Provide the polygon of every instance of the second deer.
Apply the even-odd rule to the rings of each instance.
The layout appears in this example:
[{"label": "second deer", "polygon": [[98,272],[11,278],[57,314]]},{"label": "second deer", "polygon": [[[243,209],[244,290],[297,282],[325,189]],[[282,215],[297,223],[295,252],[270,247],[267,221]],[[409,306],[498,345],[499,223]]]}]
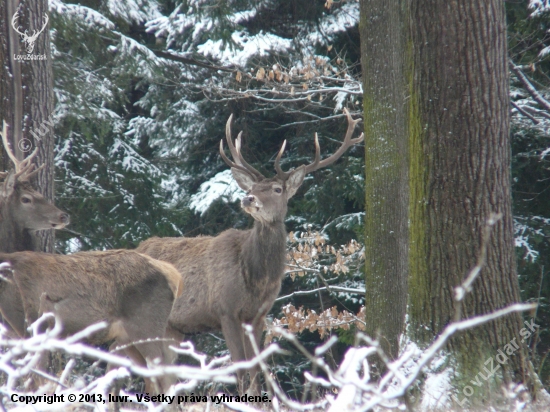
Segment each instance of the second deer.
[{"label": "second deer", "polygon": [[[87,340],[91,344],[103,344],[114,340],[117,345],[123,347],[122,351],[138,365],[145,366],[158,359],[162,362],[167,358],[165,344],[160,339],[164,338],[168,319],[174,301],[183,291],[182,279],[178,271],[169,263],[156,260],[133,251],[122,250],[83,252],[67,255],[50,254],[35,252],[0,253],[0,263],[9,263],[9,269],[0,270],[0,311],[13,330],[21,337],[27,336],[26,328],[46,312],[53,312],[61,324],[61,336],[72,335],[96,323],[103,321],[107,323],[107,328],[96,333]],[[164,376],[157,384],[146,378],[146,391],[165,393],[170,385],[170,379]]]},{"label": "second deer", "polygon": [[7,135],[7,124],[3,122],[2,141],[5,149],[16,169],[12,172],[0,172],[0,178],[5,180],[0,182],[0,252],[11,252],[29,250],[34,250],[30,233],[31,231],[49,229],[61,229],[69,223],[69,215],[56,207],[38,192],[32,188],[30,181],[38,173],[42,166],[33,171],[35,166],[32,162],[38,153],[36,148],[32,154],[20,162],[9,146]]},{"label": "second deer", "polygon": [[[349,147],[362,141],[364,135],[351,139],[357,123],[346,110],[348,126],[344,140],[336,153],[321,161],[318,139],[315,133],[315,159],[313,163],[301,166],[289,172],[283,171],[279,164],[286,142],[282,145],[275,162],[276,177],[267,178],[245,161],[240,152],[242,131],[233,145],[230,128],[232,115],[226,123],[226,138],[233,160],[227,158],[223,149],[223,139],[220,144],[220,153],[225,162],[230,166],[233,176],[241,188],[247,192],[241,203],[243,210],[254,218],[254,227],[248,230],[227,230],[215,237],[179,238],[151,238],[138,245],[137,251],[174,264],[182,275],[185,286],[183,293],[176,301],[168,322],[168,335],[181,340],[185,334],[222,330],[233,361],[251,360],[255,355],[250,341],[244,332],[242,324],[252,324],[255,340],[258,345],[264,328],[264,320],[279,293],[284,273],[287,235],[284,223],[287,212],[287,202],[295,194],[307,174],[334,163]],[[260,394],[259,369],[254,367],[250,372],[248,384],[244,372],[238,372],[239,393]]]}]

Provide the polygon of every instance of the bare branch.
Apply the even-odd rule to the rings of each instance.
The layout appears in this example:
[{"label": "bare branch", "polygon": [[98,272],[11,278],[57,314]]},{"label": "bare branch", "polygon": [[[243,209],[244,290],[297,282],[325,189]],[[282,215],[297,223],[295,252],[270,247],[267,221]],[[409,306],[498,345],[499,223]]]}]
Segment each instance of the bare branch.
[{"label": "bare branch", "polygon": [[539,121],[530,114],[525,110],[514,102],[512,101],[511,100],[511,105],[522,114],[532,120],[534,124],[539,124]]},{"label": "bare branch", "polygon": [[278,298],[274,301],[280,301],[288,299],[295,296],[312,294],[317,293],[320,291],[338,292],[342,292],[356,294],[365,294],[365,289],[360,289],[348,288],[336,286],[332,286],[328,287],[326,286],[322,287],[316,289],[303,291],[296,291],[290,294]]},{"label": "bare branch", "polygon": [[516,66],[511,60],[509,64],[511,69],[521,82],[529,93],[546,111],[550,112],[550,102],[541,95],[527,78],[518,66]]}]

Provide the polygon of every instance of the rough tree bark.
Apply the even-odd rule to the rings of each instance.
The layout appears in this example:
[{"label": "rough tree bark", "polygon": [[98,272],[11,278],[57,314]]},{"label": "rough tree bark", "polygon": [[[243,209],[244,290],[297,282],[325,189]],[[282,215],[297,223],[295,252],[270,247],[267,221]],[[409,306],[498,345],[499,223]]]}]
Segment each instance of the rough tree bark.
[{"label": "rough tree bark", "polygon": [[366,268],[366,317],[367,333],[372,336],[379,336],[385,351],[393,357],[398,356],[399,338],[403,330],[407,301],[408,249],[408,162],[406,86],[406,57],[407,11],[405,7],[407,2],[382,0],[362,0],[360,24],[365,140],[366,207],[365,226]]},{"label": "rough tree bark", "polygon": [[[498,0],[468,1],[412,0],[411,9],[411,27],[414,73],[411,90],[410,149],[410,296],[409,316],[412,336],[420,341],[429,342],[452,320],[455,308],[452,289],[460,284],[475,263],[481,248],[482,231],[490,214],[495,211],[504,215],[491,232],[486,262],[463,307],[463,318],[490,312],[520,300],[515,258],[511,204],[509,116],[509,94],[505,16],[503,2]],[[513,315],[456,337],[450,345],[459,363],[459,374],[468,384],[483,368],[485,361],[513,339],[520,341],[521,315]],[[506,379],[528,382],[525,349],[517,351],[504,366]],[[487,391],[490,384],[485,382],[477,391]]]},{"label": "rough tree bark", "polygon": [[[10,126],[9,132],[10,142],[18,158],[22,159],[38,146],[39,150],[36,160],[37,165],[45,164],[44,169],[39,173],[35,183],[37,190],[52,201],[54,194],[54,173],[53,156],[54,138],[51,117],[54,107],[53,80],[50,44],[49,24],[37,37],[31,55],[45,55],[45,59],[29,60],[18,60],[15,56],[28,54],[20,35],[12,28],[12,17],[19,10],[19,17],[15,23],[19,31],[31,34],[42,29],[48,9],[48,0],[7,0],[0,3],[0,121],[5,120]],[[54,230],[38,232],[34,234],[35,250],[52,252],[54,244]],[[3,152],[0,171],[13,167]]]}]

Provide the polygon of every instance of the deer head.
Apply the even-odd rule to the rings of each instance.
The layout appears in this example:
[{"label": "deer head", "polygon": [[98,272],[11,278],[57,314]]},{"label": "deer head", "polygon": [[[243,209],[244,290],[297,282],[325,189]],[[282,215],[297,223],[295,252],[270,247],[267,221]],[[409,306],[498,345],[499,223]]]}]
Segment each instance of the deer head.
[{"label": "deer head", "polygon": [[[35,164],[32,162],[38,153],[38,147],[29,156],[20,162],[10,148],[8,141],[7,125],[4,120],[2,132],[2,141],[8,155],[14,164],[15,168],[14,172],[0,172],[0,179],[4,178],[4,182],[0,184],[0,225],[3,219],[10,219],[18,228],[30,230],[61,229],[69,223],[69,215],[56,207],[52,204],[38,192],[32,188],[30,181],[45,166],[43,165],[35,169]],[[9,242],[9,238],[1,240]]]},{"label": "deer head", "polygon": [[283,171],[280,166],[280,161],[286,145],[285,139],[275,161],[276,176],[267,178],[245,161],[241,154],[241,140],[242,132],[240,132],[234,144],[232,140],[230,128],[233,114],[230,116],[226,124],[226,139],[234,162],[225,155],[223,141],[220,142],[220,153],[222,158],[231,168],[233,176],[238,184],[247,194],[241,201],[241,207],[256,220],[265,223],[283,221],[287,211],[287,202],[297,191],[307,174],[334,163],[351,146],[363,141],[364,137],[363,132],[358,138],[352,139],[353,132],[360,119],[353,120],[347,109],[343,109],[348,121],[348,127],[344,140],[338,150],[326,159],[320,160],[320,147],[317,133],[315,133],[315,159],[310,165],[302,165],[297,168],[287,172]]},{"label": "deer head", "polygon": [[17,26],[17,20],[19,17],[19,9],[13,16],[11,21],[13,29],[21,36],[26,46],[27,53],[30,54],[33,52],[35,43],[37,38],[45,29],[49,21],[49,17],[45,13],[42,21],[44,21],[43,26],[39,31],[33,30],[33,35],[28,35],[28,29],[23,33],[18,30]]}]

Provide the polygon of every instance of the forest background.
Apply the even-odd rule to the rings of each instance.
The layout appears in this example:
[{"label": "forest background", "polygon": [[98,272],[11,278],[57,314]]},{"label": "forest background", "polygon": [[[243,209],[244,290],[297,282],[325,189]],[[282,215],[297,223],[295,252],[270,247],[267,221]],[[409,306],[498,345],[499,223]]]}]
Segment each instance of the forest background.
[{"label": "forest background", "polygon": [[[55,249],[60,253],[99,249],[132,248],[148,237],[214,235],[230,227],[249,228],[251,221],[240,209],[241,194],[217,151],[230,113],[234,113],[233,131],[243,130],[245,158],[261,171],[272,175],[275,156],[285,138],[289,144],[282,164],[286,169],[311,161],[313,154],[313,133],[318,132],[324,154],[334,151],[347,126],[341,109],[348,108],[354,117],[362,117],[361,50],[359,29],[360,3],[353,1],[233,1],[91,0],[72,4],[54,0],[49,3],[55,106],[51,120],[55,138],[56,204],[71,214],[71,226],[56,234]],[[535,98],[521,75],[544,97],[550,83],[550,7],[546,1],[506,1],[509,58],[515,68],[511,75],[511,120],[514,229],[522,301],[540,303],[534,321],[542,327],[529,353],[544,386],[550,388],[550,315],[549,246],[550,225],[549,204],[550,107]],[[352,292],[365,289],[363,252],[365,215],[364,146],[358,145],[333,166],[307,177],[298,195],[290,201],[286,226],[291,233],[290,257],[296,260],[284,281],[281,296],[271,313],[271,319],[281,319],[289,308],[303,308],[320,313],[330,308],[358,315],[365,302],[364,294]],[[298,337],[306,348],[313,349],[334,333],[340,339],[328,356],[335,367],[352,342],[356,318],[335,324],[333,331],[303,329]],[[303,393],[303,371],[310,365],[291,344],[286,347],[294,355],[272,360],[273,373],[292,397]],[[219,337],[207,335],[196,339],[200,349],[215,357],[227,351]],[[35,134],[48,133],[50,123],[32,124]],[[319,255],[312,258],[312,250],[321,246]],[[322,288],[315,293],[292,294]]]}]

